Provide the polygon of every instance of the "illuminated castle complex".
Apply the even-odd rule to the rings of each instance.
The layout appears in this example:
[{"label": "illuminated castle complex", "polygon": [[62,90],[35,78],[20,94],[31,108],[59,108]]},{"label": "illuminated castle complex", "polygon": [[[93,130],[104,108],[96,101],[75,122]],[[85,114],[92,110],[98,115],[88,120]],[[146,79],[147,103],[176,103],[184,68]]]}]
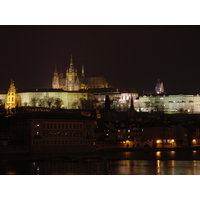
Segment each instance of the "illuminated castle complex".
[{"label": "illuminated castle complex", "polygon": [[151,94],[143,94],[139,95],[134,88],[122,89],[110,87],[103,77],[85,77],[84,65],[82,69],[80,76],[78,75],[77,70],[74,68],[72,55],[71,55],[69,68],[66,69],[66,73],[58,72],[56,66],[54,72],[51,89],[43,89],[19,90],[18,92],[12,79],[8,91],[9,92],[0,94],[0,106],[4,106],[8,110],[18,107],[23,107],[29,109],[41,110],[42,108],[53,109],[59,108],[66,109],[101,109],[105,107],[105,97],[109,95],[110,103],[110,108],[120,112],[121,111],[128,111],[131,106],[131,101],[136,111],[141,112],[155,112],[159,111],[169,113],[178,113],[182,112],[187,113],[200,113],[200,95],[198,94],[193,95],[177,94],[165,94],[163,83],[158,79],[155,88],[155,93]]},{"label": "illuminated castle complex", "polygon": [[55,67],[54,76],[53,74],[52,88],[55,89],[62,89],[65,91],[78,91],[81,89],[100,88],[107,88],[109,87],[107,82],[105,81],[104,77],[85,77],[84,66],[82,66],[82,69],[81,76],[78,76],[77,69],[74,68],[72,55],[71,54],[70,66],[66,71],[66,76],[64,76],[64,74],[62,72],[58,73],[57,70],[56,65]]}]

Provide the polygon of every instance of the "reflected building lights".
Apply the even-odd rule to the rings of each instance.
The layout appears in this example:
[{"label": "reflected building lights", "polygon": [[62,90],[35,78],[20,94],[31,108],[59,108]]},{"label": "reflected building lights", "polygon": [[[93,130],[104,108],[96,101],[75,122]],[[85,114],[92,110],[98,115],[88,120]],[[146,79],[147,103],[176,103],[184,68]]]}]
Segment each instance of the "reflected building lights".
[{"label": "reflected building lights", "polygon": [[197,164],[196,160],[193,160],[193,171],[194,169],[193,174],[196,175],[197,175]]},{"label": "reflected building lights", "polygon": [[171,160],[171,175],[174,175],[175,171],[175,161],[173,160]]},{"label": "reflected building lights", "polygon": [[161,174],[161,170],[160,167],[161,163],[160,160],[157,160],[157,166],[156,170],[157,168],[156,174],[159,175]]},{"label": "reflected building lights", "polygon": [[176,152],[174,151],[170,151],[170,154],[173,158],[175,156]]},{"label": "reflected building lights", "polygon": [[37,166],[37,175],[39,175],[39,166]]}]

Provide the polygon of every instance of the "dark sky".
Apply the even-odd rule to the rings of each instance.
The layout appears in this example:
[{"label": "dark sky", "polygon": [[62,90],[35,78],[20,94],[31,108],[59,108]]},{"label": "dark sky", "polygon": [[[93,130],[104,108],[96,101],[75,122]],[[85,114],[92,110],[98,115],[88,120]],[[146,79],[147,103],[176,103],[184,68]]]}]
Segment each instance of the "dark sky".
[{"label": "dark sky", "polygon": [[70,54],[73,54],[74,64],[80,74],[82,62],[84,64],[86,76],[104,76],[109,83],[117,87],[134,88],[140,93],[144,92],[154,92],[154,87],[158,77],[164,82],[165,92],[170,94],[175,93],[195,94],[200,92],[200,26],[98,26],[74,26],[0,26],[0,64],[1,68],[0,79],[0,90],[8,90],[10,79],[14,79],[17,89],[36,88],[51,88],[53,74],[55,63],[59,69],[62,64],[63,71],[69,66],[70,58]]}]

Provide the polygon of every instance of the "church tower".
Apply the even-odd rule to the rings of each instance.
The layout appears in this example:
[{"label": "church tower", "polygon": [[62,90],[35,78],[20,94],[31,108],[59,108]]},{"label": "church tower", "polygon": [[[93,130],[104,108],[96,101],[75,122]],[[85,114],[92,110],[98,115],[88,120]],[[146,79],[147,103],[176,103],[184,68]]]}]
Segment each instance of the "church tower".
[{"label": "church tower", "polygon": [[60,88],[59,83],[59,76],[57,71],[57,67],[55,66],[54,74],[52,82],[52,88],[55,89],[59,89]]},{"label": "church tower", "polygon": [[86,89],[85,76],[84,65],[82,65],[81,77],[81,81],[80,88],[82,89]]},{"label": "church tower", "polygon": [[155,92],[156,94],[160,94],[164,93],[164,87],[163,82],[160,82],[160,79],[158,79],[155,87]]},{"label": "church tower", "polygon": [[14,82],[12,79],[10,83],[10,89],[9,87],[8,92],[6,96],[5,103],[5,109],[10,110],[14,108],[22,106],[21,105],[21,99],[19,95],[17,93],[16,88],[14,84]]},{"label": "church tower", "polygon": [[77,70],[74,69],[73,60],[73,58],[71,54],[70,65],[69,69],[67,69],[66,74],[66,89],[69,91],[76,91],[80,89],[79,81],[78,79]]}]

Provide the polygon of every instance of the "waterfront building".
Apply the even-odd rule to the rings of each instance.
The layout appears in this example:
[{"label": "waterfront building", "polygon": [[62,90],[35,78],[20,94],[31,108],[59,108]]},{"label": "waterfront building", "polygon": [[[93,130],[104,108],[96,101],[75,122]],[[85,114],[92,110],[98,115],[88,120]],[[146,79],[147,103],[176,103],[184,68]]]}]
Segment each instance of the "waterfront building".
[{"label": "waterfront building", "polygon": [[74,113],[63,113],[41,112],[33,112],[31,113],[16,113],[14,116],[7,119],[9,122],[9,129],[7,135],[10,137],[9,144],[16,145],[24,145],[28,147],[32,151],[41,151],[46,152],[60,151],[65,152],[69,151],[94,150],[95,148],[95,140],[94,136],[95,122],[93,118]]}]

